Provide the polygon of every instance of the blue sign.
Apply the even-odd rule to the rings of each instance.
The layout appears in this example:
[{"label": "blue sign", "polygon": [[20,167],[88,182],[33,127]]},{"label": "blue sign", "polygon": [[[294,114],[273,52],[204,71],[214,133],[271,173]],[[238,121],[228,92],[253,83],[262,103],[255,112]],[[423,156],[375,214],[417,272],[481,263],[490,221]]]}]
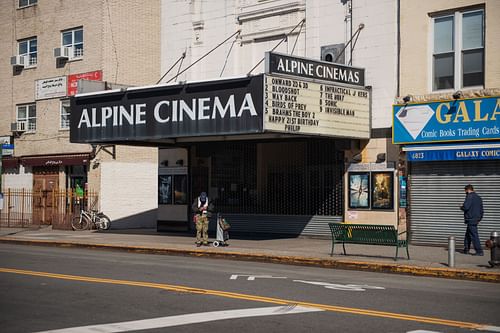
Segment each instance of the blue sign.
[{"label": "blue sign", "polygon": [[423,150],[407,151],[407,160],[412,162],[425,161],[463,160],[483,160],[500,159],[500,148],[466,148],[462,149],[457,149],[435,150]]},{"label": "blue sign", "polygon": [[424,143],[428,142],[469,141],[491,139],[500,139],[500,96],[484,98],[466,99],[419,104],[393,105],[393,143],[399,144]]},{"label": "blue sign", "polygon": [[13,155],[14,145],[12,144],[1,144],[1,154],[2,156]]}]

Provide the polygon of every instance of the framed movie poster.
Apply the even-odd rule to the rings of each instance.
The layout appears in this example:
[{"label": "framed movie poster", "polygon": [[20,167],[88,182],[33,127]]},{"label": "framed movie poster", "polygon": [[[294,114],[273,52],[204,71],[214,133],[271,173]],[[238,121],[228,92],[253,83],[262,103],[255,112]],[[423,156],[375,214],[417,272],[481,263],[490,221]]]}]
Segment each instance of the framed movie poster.
[{"label": "framed movie poster", "polygon": [[172,204],[172,175],[159,175],[158,188],[158,204]]},{"label": "framed movie poster", "polygon": [[370,201],[369,180],[370,182],[369,172],[350,172],[349,175],[349,208],[369,208]]},{"label": "framed movie poster", "polygon": [[371,176],[372,190],[371,197],[372,203],[371,205],[372,209],[393,209],[394,205],[393,188],[393,172],[372,172]]},{"label": "framed movie poster", "polygon": [[174,178],[174,204],[187,204],[187,175],[175,175]]}]

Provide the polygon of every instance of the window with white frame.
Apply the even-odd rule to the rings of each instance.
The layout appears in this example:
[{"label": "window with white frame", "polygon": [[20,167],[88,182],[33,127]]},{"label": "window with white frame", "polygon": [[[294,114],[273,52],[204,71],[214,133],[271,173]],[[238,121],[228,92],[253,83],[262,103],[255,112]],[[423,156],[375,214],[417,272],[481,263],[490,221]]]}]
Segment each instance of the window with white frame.
[{"label": "window with white frame", "polygon": [[24,105],[18,105],[16,108],[16,115],[17,129],[20,131],[36,131],[36,104],[26,104]]},{"label": "window with white frame", "polygon": [[70,101],[68,100],[61,100],[60,107],[60,128],[63,129],[69,129],[70,125]]},{"label": "window with white frame", "polygon": [[66,47],[71,48],[72,55],[71,58],[79,58],[83,57],[83,28],[79,28],[73,29],[62,32],[62,47]]},{"label": "window with white frame", "polygon": [[38,1],[36,0],[19,0],[18,5],[19,9],[20,8],[31,6],[37,4]]},{"label": "window with white frame", "polygon": [[433,36],[432,91],[447,89],[454,90],[470,87],[480,87],[484,86],[484,9],[477,9],[476,10],[460,11],[441,16],[437,16],[433,18]]},{"label": "window with white frame", "polygon": [[25,58],[25,66],[29,67],[30,66],[36,66],[37,62],[37,38],[35,37],[33,38],[26,39],[18,41],[18,55],[20,56],[24,56]]}]

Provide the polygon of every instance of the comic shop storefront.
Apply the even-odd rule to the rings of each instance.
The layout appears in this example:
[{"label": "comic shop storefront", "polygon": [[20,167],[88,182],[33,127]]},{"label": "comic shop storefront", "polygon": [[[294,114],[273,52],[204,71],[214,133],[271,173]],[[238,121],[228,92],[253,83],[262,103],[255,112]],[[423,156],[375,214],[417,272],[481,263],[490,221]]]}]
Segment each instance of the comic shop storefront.
[{"label": "comic shop storefront", "polygon": [[160,148],[158,203],[165,220],[177,215],[187,225],[191,219],[190,203],[202,191],[206,191],[216,210],[231,220],[232,232],[303,235],[329,235],[328,222],[344,220],[344,155],[357,140],[370,138],[369,117],[370,95],[363,85],[364,70],[343,66],[342,82],[309,77],[320,71],[331,72],[333,78],[335,64],[310,61],[300,69],[306,60],[268,54],[268,68],[276,68],[265,74],[239,78],[140,88],[131,88],[121,91],[77,95],[71,102],[71,142],[131,144],[156,146]]},{"label": "comic shop storefront", "polygon": [[408,165],[408,213],[412,242],[416,244],[430,244],[445,245],[449,236],[455,236],[457,240],[462,240],[465,232],[463,213],[459,208],[465,199],[464,186],[472,183],[476,192],[482,197],[485,213],[479,229],[481,241],[488,239],[491,232],[500,229],[500,98],[496,96],[479,98],[450,100],[437,102],[399,105],[394,105],[394,143],[403,145],[402,149],[406,154]]}]

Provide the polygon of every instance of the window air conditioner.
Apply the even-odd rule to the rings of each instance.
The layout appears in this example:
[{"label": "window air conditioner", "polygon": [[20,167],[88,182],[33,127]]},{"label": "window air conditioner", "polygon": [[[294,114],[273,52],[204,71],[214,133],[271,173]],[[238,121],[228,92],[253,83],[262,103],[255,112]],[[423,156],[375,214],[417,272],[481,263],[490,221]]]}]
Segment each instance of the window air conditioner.
[{"label": "window air conditioner", "polygon": [[15,132],[26,132],[28,129],[28,122],[26,121],[18,121],[11,125],[16,125],[15,128]]},{"label": "window air conditioner", "polygon": [[27,65],[28,65],[26,61],[26,56],[18,55],[11,57],[11,65],[14,67],[24,67]]},{"label": "window air conditioner", "polygon": [[23,132],[27,131],[28,127],[28,125],[27,121],[16,121],[18,122],[11,123],[11,131],[14,132]]},{"label": "window air conditioner", "polygon": [[69,59],[73,57],[72,48],[70,47],[60,47],[54,49],[54,57],[57,59]]}]

